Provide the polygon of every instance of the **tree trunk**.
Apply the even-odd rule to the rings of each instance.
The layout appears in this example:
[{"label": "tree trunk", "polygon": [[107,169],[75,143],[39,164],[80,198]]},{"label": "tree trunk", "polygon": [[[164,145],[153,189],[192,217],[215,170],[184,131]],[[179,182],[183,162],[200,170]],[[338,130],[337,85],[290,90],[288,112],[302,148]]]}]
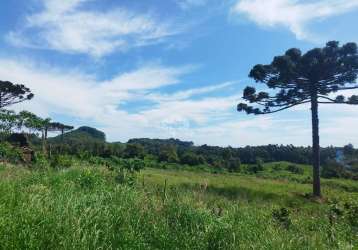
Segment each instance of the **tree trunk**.
[{"label": "tree trunk", "polygon": [[47,153],[47,147],[48,133],[48,128],[46,128],[45,131],[45,145],[46,155]]},{"label": "tree trunk", "polygon": [[46,152],[45,147],[45,129],[42,129],[42,150],[45,155],[45,150]]},{"label": "tree trunk", "polygon": [[316,197],[321,197],[320,175],[320,151],[319,128],[318,107],[318,100],[317,93],[312,94],[311,102],[312,124],[312,128],[313,150],[313,195]]}]

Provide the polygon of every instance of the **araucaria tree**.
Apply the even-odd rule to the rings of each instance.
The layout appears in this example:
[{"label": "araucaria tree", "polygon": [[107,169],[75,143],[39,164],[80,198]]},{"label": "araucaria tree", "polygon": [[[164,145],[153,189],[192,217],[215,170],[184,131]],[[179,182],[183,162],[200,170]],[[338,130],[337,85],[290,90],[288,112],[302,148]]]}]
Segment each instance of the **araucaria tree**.
[{"label": "araucaria tree", "polygon": [[0,109],[4,108],[4,107],[19,103],[28,100],[32,99],[35,95],[31,93],[30,89],[25,86],[21,84],[14,84],[8,81],[0,81]]},{"label": "araucaria tree", "polygon": [[358,71],[358,58],[357,45],[354,43],[348,43],[340,47],[338,42],[332,41],[327,43],[325,47],[312,49],[303,55],[299,49],[291,48],[284,55],[275,57],[270,65],[256,65],[251,71],[249,76],[257,82],[265,84],[270,90],[269,92],[259,92],[253,87],[245,87],[243,97],[248,103],[242,103],[238,104],[238,111],[244,111],[248,114],[253,114],[258,115],[265,114],[269,114],[281,111],[303,104],[309,103],[311,107],[312,120],[313,158],[313,192],[314,196],[321,197],[320,178],[320,155],[319,132],[319,121],[318,114],[319,104],[358,104],[358,95],[345,96],[336,94],[338,91],[358,89],[357,77]]}]

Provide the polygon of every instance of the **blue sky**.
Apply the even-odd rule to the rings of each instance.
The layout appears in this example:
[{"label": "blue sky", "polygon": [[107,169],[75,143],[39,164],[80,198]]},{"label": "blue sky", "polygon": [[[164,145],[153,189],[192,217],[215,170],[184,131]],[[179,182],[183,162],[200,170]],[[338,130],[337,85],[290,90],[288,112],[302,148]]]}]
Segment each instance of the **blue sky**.
[{"label": "blue sky", "polygon": [[[35,97],[32,101],[13,107],[18,110],[27,109],[45,117],[77,126],[85,125],[94,126],[106,132],[109,141],[126,141],[130,138],[146,137],[155,138],[176,138],[193,141],[197,144],[241,146],[245,145],[282,144],[309,145],[311,140],[309,108],[305,106],[268,116],[250,116],[236,112],[236,104],[241,101],[242,89],[247,85],[256,85],[247,76],[251,68],[258,63],[269,63],[273,57],[292,47],[298,47],[304,51],[313,47],[321,46],[331,39],[343,42],[358,42],[358,34],[356,27],[358,20],[358,0],[320,0],[316,1],[278,0],[149,0],[143,1],[119,0],[4,0],[0,4],[0,79],[26,84],[34,91]],[[343,145],[349,143],[358,144],[358,107],[331,107],[321,107],[321,136],[323,145]]]}]

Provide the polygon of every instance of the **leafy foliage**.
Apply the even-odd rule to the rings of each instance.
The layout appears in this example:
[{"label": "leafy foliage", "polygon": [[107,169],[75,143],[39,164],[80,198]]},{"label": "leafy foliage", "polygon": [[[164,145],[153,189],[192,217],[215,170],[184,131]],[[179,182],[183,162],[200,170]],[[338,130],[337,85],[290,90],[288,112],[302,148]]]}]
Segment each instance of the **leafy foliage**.
[{"label": "leafy foliage", "polygon": [[292,222],[290,218],[290,211],[286,208],[279,208],[281,209],[277,209],[273,210],[272,215],[275,221],[279,223],[282,226],[287,229],[291,226]]},{"label": "leafy foliage", "polygon": [[299,174],[300,175],[304,174],[304,169],[296,165],[292,164],[291,164],[287,166],[287,170],[295,174]]},{"label": "leafy foliage", "polygon": [[358,68],[358,52],[356,43],[348,43],[340,47],[338,42],[332,40],[323,48],[315,48],[302,55],[301,51],[295,48],[287,50],[285,55],[275,57],[270,65],[265,65],[257,64],[251,71],[249,76],[257,81],[265,84],[269,88],[273,90],[277,89],[280,91],[273,96],[266,92],[256,92],[256,89],[252,87],[245,87],[243,98],[250,103],[256,103],[263,108],[256,108],[243,103],[238,104],[238,111],[244,111],[249,114],[266,114],[276,112],[302,104],[310,102],[315,98],[319,99],[318,103],[325,104],[335,103],[338,104],[358,104],[358,96],[354,95],[346,99],[342,94],[331,99],[330,94],[341,90],[352,89],[357,89],[358,85],[354,82],[357,78]]},{"label": "leafy foliage", "polygon": [[11,163],[20,163],[22,160],[22,155],[21,151],[17,148],[6,142],[2,142],[4,143],[0,143],[0,162],[3,161],[7,161]]},{"label": "leafy foliage", "polygon": [[130,144],[127,144],[124,150],[124,154],[123,152],[125,158],[138,158],[143,159],[145,155],[144,147],[140,144],[132,143],[128,143]]},{"label": "leafy foliage", "polygon": [[74,165],[73,164],[74,162],[71,156],[67,155],[56,155],[51,159],[51,163],[50,163],[52,168],[57,169],[67,169]]},{"label": "leafy foliage", "polygon": [[20,103],[27,100],[31,100],[34,96],[31,92],[29,88],[22,84],[13,84],[12,82],[6,81],[0,81],[0,109],[2,109],[5,107],[15,104]]}]

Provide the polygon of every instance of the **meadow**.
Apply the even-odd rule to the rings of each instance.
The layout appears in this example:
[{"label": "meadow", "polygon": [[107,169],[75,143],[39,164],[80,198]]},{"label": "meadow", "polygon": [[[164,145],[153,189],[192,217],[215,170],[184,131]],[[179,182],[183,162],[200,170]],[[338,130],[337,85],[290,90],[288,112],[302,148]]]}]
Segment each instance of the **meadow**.
[{"label": "meadow", "polygon": [[124,181],[118,181],[118,173],[105,167],[77,162],[71,168],[58,170],[52,169],[33,170],[18,166],[4,164],[0,166],[0,249],[358,249],[358,181],[336,179],[322,180],[324,198],[318,200],[310,197],[311,185],[309,181],[310,167],[302,165],[305,173],[295,174],[277,168],[288,163],[277,163],[265,164],[264,171],[254,175],[224,172],[214,173],[203,170],[189,170],[147,168],[134,176],[126,177]]}]

